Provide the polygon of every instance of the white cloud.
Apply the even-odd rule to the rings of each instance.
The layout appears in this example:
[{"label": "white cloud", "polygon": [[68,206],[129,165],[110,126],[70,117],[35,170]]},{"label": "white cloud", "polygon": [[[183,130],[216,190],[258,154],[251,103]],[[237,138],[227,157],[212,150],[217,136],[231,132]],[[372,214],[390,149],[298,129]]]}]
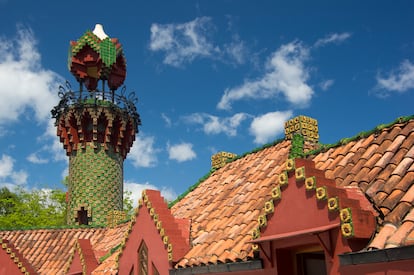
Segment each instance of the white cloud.
[{"label": "white cloud", "polygon": [[387,76],[383,77],[379,75],[376,76],[378,90],[382,92],[384,96],[387,93],[382,90],[388,91],[405,92],[411,89],[414,89],[414,64],[408,60],[404,60],[400,65],[396,71],[390,72]]},{"label": "white cloud", "polygon": [[36,164],[43,164],[48,163],[48,159],[39,157],[40,156],[36,153],[33,153],[29,155],[26,159],[30,162]]},{"label": "white cloud", "polygon": [[217,108],[227,110],[231,109],[232,102],[244,99],[259,99],[276,98],[280,93],[284,95],[287,101],[298,106],[307,105],[311,99],[313,94],[313,90],[306,82],[309,77],[309,69],[305,67],[304,62],[309,58],[309,49],[305,47],[299,42],[292,42],[281,46],[277,51],[275,51],[268,61],[266,67],[266,72],[263,76],[256,80],[246,80],[243,85],[234,88],[226,89],[220,101],[217,105]]},{"label": "white cloud", "polygon": [[[41,64],[41,56],[36,46],[36,39],[32,31],[18,26],[16,37],[12,39],[0,38],[0,84],[0,96],[2,99],[0,102],[0,123],[4,125],[17,120],[28,111],[33,111],[34,118],[40,127],[45,127],[45,133],[39,140],[46,144],[42,148],[28,156],[27,160],[34,163],[47,163],[47,158],[43,157],[39,157],[39,153],[54,154],[53,160],[66,160],[62,147],[56,135],[56,130],[50,117],[50,111],[58,102],[57,94],[59,83],[63,82],[62,78],[54,72],[43,68]],[[19,181],[25,181],[24,175],[20,173]]]},{"label": "white cloud", "polygon": [[208,41],[207,36],[211,27],[210,23],[211,19],[208,17],[199,17],[192,21],[180,24],[151,24],[151,35],[149,48],[153,51],[163,51],[165,54],[164,63],[170,65],[178,67],[185,63],[189,63],[198,57],[204,57],[212,55],[214,51],[214,46]]},{"label": "white cloud", "polygon": [[223,49],[224,47],[224,53],[227,54],[231,61],[235,62],[237,64],[244,64],[246,60],[245,61],[248,52],[247,48],[244,42],[240,40],[238,36],[236,35],[234,36],[233,37],[233,41],[227,44],[224,44]]},{"label": "white cloud", "polygon": [[339,44],[351,37],[352,34],[348,32],[343,32],[345,33],[335,33],[328,35],[321,39],[319,39],[315,42],[314,46],[317,47],[321,47],[332,43]]},{"label": "white cloud", "polygon": [[329,79],[324,81],[320,83],[319,84],[320,88],[324,91],[328,90],[334,83],[334,81],[335,80]]},{"label": "white cloud", "polygon": [[[27,160],[33,163],[42,164],[40,163],[45,163],[49,160],[58,161],[64,161],[68,162],[68,158],[66,154],[62,144],[57,136],[56,131],[56,127],[54,124],[54,120],[48,119],[46,126],[46,130],[43,135],[38,138],[38,142],[45,143],[40,149],[30,155]],[[53,156],[50,159],[44,156],[49,154]],[[39,156],[43,155],[43,157]]]},{"label": "white cloud", "polygon": [[11,178],[16,185],[23,185],[27,183],[28,173],[26,171],[20,170],[19,171],[15,171],[11,174]]},{"label": "white cloud", "polygon": [[7,155],[3,154],[0,160],[0,186],[6,186],[10,188],[12,188],[16,185],[21,185],[26,184],[28,176],[27,172],[23,170],[15,171],[14,166],[14,164],[15,160],[11,157]]},{"label": "white cloud", "polygon": [[184,143],[184,142],[179,144],[173,145],[169,145],[168,143],[167,147],[169,155],[169,159],[175,160],[179,162],[182,162],[190,160],[196,158],[196,153],[193,151],[192,146],[194,146],[190,143]]},{"label": "white cloud", "polygon": [[284,124],[292,115],[292,111],[286,111],[284,112],[271,112],[255,118],[253,120],[250,127],[250,132],[255,138],[254,142],[258,144],[262,144],[268,142],[273,139],[278,135],[284,132]]},{"label": "white cloud", "polygon": [[152,24],[150,29],[151,35],[149,49],[153,51],[159,51],[165,54],[163,62],[171,66],[180,67],[184,64],[192,62],[197,58],[208,58],[226,63],[238,65],[246,63],[246,57],[248,53],[248,49],[245,43],[240,38],[238,34],[228,35],[232,40],[221,45],[216,45],[209,40],[215,28],[210,17],[198,17],[192,21],[179,24]]},{"label": "white cloud", "polygon": [[237,135],[237,129],[240,125],[249,115],[244,113],[238,113],[230,117],[222,118],[208,114],[204,113],[195,113],[184,118],[186,121],[192,123],[199,124],[203,125],[203,131],[207,134],[218,134],[223,133],[229,136],[233,136]]},{"label": "white cloud", "polygon": [[[133,207],[137,207],[138,200],[140,199],[142,195],[142,191],[146,189],[157,190],[159,190],[159,188],[155,186],[148,183],[140,184],[142,183],[137,183],[129,181],[125,181],[127,182],[124,182],[124,190],[127,191],[131,192],[131,198],[133,202]],[[161,194],[167,201],[171,201],[175,199],[177,195],[173,189],[169,187],[162,187],[161,190]]]},{"label": "white cloud", "polygon": [[159,151],[154,146],[155,138],[152,136],[146,136],[141,133],[135,137],[136,139],[127,157],[128,160],[131,161],[134,167],[152,167],[156,165],[158,160],[156,155]]},{"label": "white cloud", "polygon": [[26,111],[30,109],[34,111],[35,119],[39,122],[44,122],[50,118],[50,111],[57,101],[57,90],[60,77],[55,73],[49,70],[44,69],[41,65],[41,57],[36,47],[36,40],[31,30],[20,27],[17,32],[17,37],[11,41],[4,38],[0,38],[0,96],[2,100],[0,102],[0,120],[3,124],[7,122],[15,121]]},{"label": "white cloud", "polygon": [[0,160],[0,178],[4,178],[10,176],[13,171],[13,166],[14,160],[10,156],[6,155],[3,154],[1,159]]}]

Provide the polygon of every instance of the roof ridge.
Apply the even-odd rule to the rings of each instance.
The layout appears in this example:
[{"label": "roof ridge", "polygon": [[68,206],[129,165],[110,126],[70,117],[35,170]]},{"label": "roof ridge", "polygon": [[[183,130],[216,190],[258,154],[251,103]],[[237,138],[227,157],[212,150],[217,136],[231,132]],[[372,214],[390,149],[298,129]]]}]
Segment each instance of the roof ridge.
[{"label": "roof ridge", "polygon": [[389,123],[385,124],[380,124],[375,127],[372,129],[367,131],[363,131],[353,136],[347,138],[343,138],[336,142],[337,143],[327,144],[321,144],[321,146],[317,149],[308,151],[303,155],[308,156],[315,155],[320,153],[325,152],[330,149],[333,148],[348,144],[349,142],[356,141],[363,138],[366,138],[373,134],[377,133],[382,132],[382,131],[395,126],[396,124],[401,123],[406,123],[413,119],[414,119],[414,115],[409,115],[411,116],[402,116],[397,118],[393,121]]}]

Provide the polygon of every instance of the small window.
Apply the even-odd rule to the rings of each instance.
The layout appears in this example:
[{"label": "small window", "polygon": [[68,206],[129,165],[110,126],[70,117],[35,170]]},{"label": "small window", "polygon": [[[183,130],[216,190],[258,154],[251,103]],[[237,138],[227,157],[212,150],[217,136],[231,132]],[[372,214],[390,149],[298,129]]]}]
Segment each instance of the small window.
[{"label": "small window", "polygon": [[74,220],[80,224],[78,225],[88,225],[88,214],[84,207],[81,207],[81,209],[77,211],[77,218]]},{"label": "small window", "polygon": [[138,252],[139,273],[139,275],[148,275],[148,249],[144,241],[143,241],[140,246]]}]

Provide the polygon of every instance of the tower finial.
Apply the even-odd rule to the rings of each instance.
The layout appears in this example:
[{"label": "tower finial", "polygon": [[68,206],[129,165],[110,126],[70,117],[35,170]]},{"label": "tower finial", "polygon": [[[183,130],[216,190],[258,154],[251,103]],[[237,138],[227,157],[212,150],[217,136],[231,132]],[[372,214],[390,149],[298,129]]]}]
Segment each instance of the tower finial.
[{"label": "tower finial", "polygon": [[105,32],[103,28],[103,25],[101,24],[96,24],[94,29],[93,32],[96,36],[98,36],[101,40],[105,40],[103,39],[108,38],[108,36]]}]

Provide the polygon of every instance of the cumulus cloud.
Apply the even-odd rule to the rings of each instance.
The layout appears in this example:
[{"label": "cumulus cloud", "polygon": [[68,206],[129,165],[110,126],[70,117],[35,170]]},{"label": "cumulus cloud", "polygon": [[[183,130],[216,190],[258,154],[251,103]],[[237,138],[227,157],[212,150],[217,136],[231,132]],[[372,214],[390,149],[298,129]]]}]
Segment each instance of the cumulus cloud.
[{"label": "cumulus cloud", "polygon": [[189,63],[198,57],[204,57],[212,55],[214,51],[214,47],[212,43],[208,41],[207,35],[211,28],[211,18],[207,17],[199,17],[192,21],[180,24],[152,24],[150,29],[151,33],[149,49],[153,51],[161,51],[165,53],[164,63],[170,65],[178,67],[185,63]]},{"label": "cumulus cloud", "polygon": [[[58,101],[57,92],[59,84],[63,82],[62,78],[54,72],[43,68],[41,64],[41,56],[36,46],[37,42],[33,32],[29,29],[18,26],[16,37],[9,39],[0,36],[0,84],[0,96],[2,99],[0,102],[0,124],[6,125],[17,120],[28,111],[34,112],[34,118],[41,127],[45,127],[44,135],[38,140],[44,144],[41,148],[27,157],[27,160],[33,163],[46,163],[49,159],[43,155],[53,154],[52,160],[66,160],[62,146],[56,137],[56,129],[50,117],[50,111]],[[20,173],[21,177],[21,181],[25,181],[24,177],[24,173]]]},{"label": "cumulus cloud", "polygon": [[271,112],[257,117],[253,119],[252,123],[251,123],[249,131],[255,138],[254,142],[258,144],[262,144],[268,142],[273,139],[278,135],[284,132],[284,124],[292,115],[292,111],[287,111],[283,112]]},{"label": "cumulus cloud", "polygon": [[138,183],[130,181],[126,181],[125,183],[124,181],[124,190],[130,192],[131,192],[131,198],[133,202],[133,206],[137,208],[138,201],[141,197],[142,195],[142,191],[146,189],[156,190],[160,190],[162,196],[168,201],[173,201],[177,196],[177,195],[174,190],[170,187],[162,187],[161,190],[157,187],[148,183]]},{"label": "cumulus cloud", "polygon": [[16,171],[14,167],[14,163],[15,161],[11,156],[3,154],[0,160],[0,186],[7,186],[8,188],[12,188],[16,186],[17,185],[21,185],[26,184],[28,176],[27,172],[23,170],[20,170]]},{"label": "cumulus cloud", "polygon": [[221,118],[219,117],[204,113],[195,113],[186,117],[185,116],[185,120],[190,123],[201,124],[203,127],[203,131],[207,134],[218,134],[223,133],[229,136],[233,136],[237,135],[237,129],[244,120],[250,116],[245,113],[237,113],[230,117]]},{"label": "cumulus cloud", "polygon": [[266,64],[266,73],[258,79],[254,80],[245,80],[244,84],[234,88],[226,89],[220,101],[217,105],[217,108],[230,111],[232,102],[239,100],[248,99],[263,99],[274,98],[282,94],[288,102],[298,106],[307,105],[311,99],[314,92],[312,88],[306,83],[309,77],[309,69],[304,65],[309,56],[309,49],[304,46],[300,43],[296,41],[281,46],[278,50],[273,53]]},{"label": "cumulus cloud", "polygon": [[57,101],[57,92],[58,84],[61,80],[60,76],[52,71],[45,69],[41,66],[41,57],[36,47],[36,40],[33,33],[30,29],[26,29],[19,27],[15,38],[11,40],[0,38],[0,84],[0,96],[2,99],[0,102],[0,122],[4,124],[8,122],[15,121],[26,111],[30,109],[34,112],[35,118],[38,122],[44,122],[50,118],[50,111]]},{"label": "cumulus cloud", "polygon": [[31,153],[26,159],[30,162],[36,164],[43,164],[48,163],[48,159],[40,157],[37,153]]},{"label": "cumulus cloud", "polygon": [[316,47],[321,47],[332,43],[339,44],[350,38],[352,34],[348,32],[343,32],[345,33],[336,33],[330,34],[328,35],[323,38],[317,40],[314,45]]},{"label": "cumulus cloud", "polygon": [[237,65],[245,63],[248,50],[246,45],[237,34],[228,35],[231,39],[221,45],[214,44],[210,39],[215,28],[210,17],[198,17],[191,21],[183,23],[159,24],[155,23],[151,25],[150,32],[151,32],[149,49],[155,52],[159,51],[164,53],[164,58],[163,63],[171,66],[180,67],[185,64],[193,61],[198,58],[208,58],[225,63],[229,63]]},{"label": "cumulus cloud", "polygon": [[155,138],[152,136],[146,136],[142,133],[139,134],[141,135],[137,135],[136,139],[127,157],[128,160],[131,161],[134,167],[154,167],[157,163],[157,155],[156,155],[159,151],[154,146]]},{"label": "cumulus cloud", "polygon": [[183,162],[191,160],[195,158],[196,158],[196,153],[192,150],[193,145],[191,143],[187,143],[183,142],[183,143],[172,145],[167,144],[167,148],[169,155],[169,159],[175,160],[179,162]]},{"label": "cumulus cloud", "polygon": [[393,91],[402,93],[412,89],[414,89],[414,64],[408,60],[404,60],[400,65],[397,70],[392,71],[385,76],[384,77],[378,74],[376,78],[377,82],[377,90],[379,93],[379,95],[387,95],[389,91]]}]

